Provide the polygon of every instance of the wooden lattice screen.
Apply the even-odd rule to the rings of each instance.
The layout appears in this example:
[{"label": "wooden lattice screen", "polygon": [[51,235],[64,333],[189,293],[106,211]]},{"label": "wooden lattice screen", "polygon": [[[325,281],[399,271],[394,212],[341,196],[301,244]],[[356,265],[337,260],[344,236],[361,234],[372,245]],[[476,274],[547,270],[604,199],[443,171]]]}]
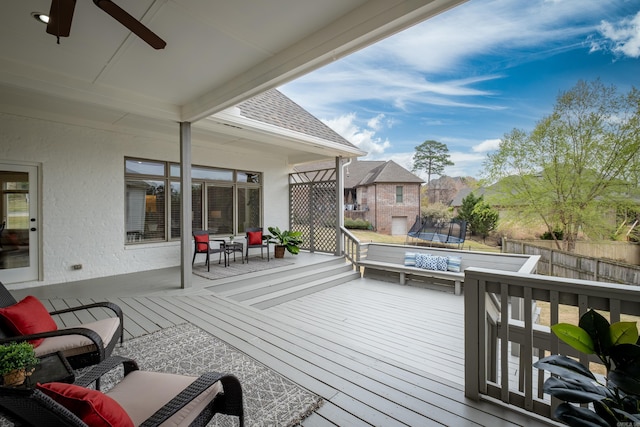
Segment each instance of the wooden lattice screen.
[{"label": "wooden lattice screen", "polygon": [[338,209],[337,178],[335,169],[325,169],[312,171],[292,173],[289,177],[290,205],[290,230],[303,232],[303,244],[300,248],[315,252],[324,252],[337,254],[339,250],[337,240]]}]

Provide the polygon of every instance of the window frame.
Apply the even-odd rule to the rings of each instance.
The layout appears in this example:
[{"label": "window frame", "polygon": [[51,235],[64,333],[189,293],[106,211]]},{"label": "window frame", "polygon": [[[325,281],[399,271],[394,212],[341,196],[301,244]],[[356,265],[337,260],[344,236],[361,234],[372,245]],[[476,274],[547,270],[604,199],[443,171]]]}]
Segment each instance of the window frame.
[{"label": "window frame", "polygon": [[[125,237],[124,235],[125,245],[148,244],[153,243],[179,241],[180,235],[174,236],[172,226],[172,193],[173,185],[181,183],[179,174],[174,173],[179,169],[180,163],[132,157],[124,157],[124,169]],[[191,185],[198,184],[200,188],[200,202],[202,229],[210,230],[207,207],[209,203],[207,189],[211,187],[219,187],[232,188],[232,234],[238,235],[240,228],[238,213],[239,192],[249,189],[259,189],[259,222],[258,226],[262,227],[264,216],[264,192],[263,188],[264,176],[262,172],[235,169],[221,168],[213,166],[193,165],[192,168],[196,169],[197,173],[210,172],[212,177],[218,174],[225,179],[194,178],[192,173]],[[129,225],[127,198],[128,183],[135,180],[142,180],[163,181],[165,194],[164,201],[164,237],[144,240],[144,228],[139,239],[131,238],[127,230]],[[127,173],[127,162],[143,162],[155,163],[164,165],[164,176],[140,173]],[[231,233],[217,233],[218,236],[227,236]],[[253,177],[242,181],[238,179],[242,177]],[[142,226],[146,226],[146,214]],[[180,197],[182,197],[182,189],[180,184]],[[230,172],[232,178],[227,180]]]},{"label": "window frame", "polygon": [[396,202],[397,204],[401,203],[405,203],[403,202],[404,196],[404,186],[400,185],[396,185],[395,190],[395,196]]}]

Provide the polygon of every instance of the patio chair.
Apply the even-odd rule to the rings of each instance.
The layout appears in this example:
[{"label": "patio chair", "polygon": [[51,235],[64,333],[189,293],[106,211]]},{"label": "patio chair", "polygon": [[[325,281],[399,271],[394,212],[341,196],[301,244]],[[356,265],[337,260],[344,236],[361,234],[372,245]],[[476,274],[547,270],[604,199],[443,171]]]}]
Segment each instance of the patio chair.
[{"label": "patio chair", "polygon": [[246,238],[245,253],[245,257],[248,263],[249,257],[249,248],[261,248],[261,257],[264,258],[264,254],[263,252],[266,247],[267,251],[267,260],[270,261],[269,254],[269,246],[268,239],[263,234],[263,228],[257,227],[251,227],[246,229]]},{"label": "patio chair", "polygon": [[225,255],[225,267],[226,265],[226,254],[224,246],[224,240],[219,240],[220,244],[218,248],[212,248],[210,244],[209,235],[208,231],[200,230],[202,231],[193,231],[194,243],[194,253],[192,262],[192,266],[195,262],[196,254],[206,254],[205,266],[207,266],[207,270],[210,271],[210,255],[214,253],[219,253],[219,263],[220,265],[223,254]]},{"label": "patio chair", "polygon": [[[18,302],[0,281],[0,344],[17,341],[29,341],[35,345],[36,356],[40,357],[49,354],[61,351],[74,369],[85,367],[99,363],[111,354],[119,339],[122,345],[123,335],[123,313],[120,307],[110,302],[100,302],[48,312],[39,300],[31,295]],[[58,329],[57,325],[51,316],[66,313],[72,313],[93,308],[112,311],[114,315],[97,321],[82,324],[78,326]]]},{"label": "patio chair", "polygon": [[[239,426],[244,426],[244,415],[241,385],[236,376],[212,372],[196,377],[165,373],[141,371],[133,360],[117,356],[107,359],[77,379],[73,385],[61,383],[49,383],[31,388],[0,387],[0,411],[18,425],[43,426],[86,426],[98,417],[102,425],[128,425],[149,427],[162,425],[183,426],[205,426],[218,413],[239,417]],[[110,390],[105,393],[85,388],[121,363],[124,367],[124,378]]]}]

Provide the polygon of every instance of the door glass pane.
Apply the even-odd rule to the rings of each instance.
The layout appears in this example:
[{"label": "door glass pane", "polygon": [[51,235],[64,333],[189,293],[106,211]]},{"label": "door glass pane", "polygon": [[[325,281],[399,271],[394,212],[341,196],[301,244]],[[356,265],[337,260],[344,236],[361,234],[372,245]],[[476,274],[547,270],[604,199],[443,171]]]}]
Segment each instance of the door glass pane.
[{"label": "door glass pane", "polygon": [[30,239],[29,232],[30,225],[29,186],[29,178],[28,173],[6,171],[8,172],[0,172],[0,176],[2,192],[2,200],[0,208],[2,215],[2,220],[0,224],[0,269],[5,269],[29,267],[30,263],[29,252]]},{"label": "door glass pane", "polygon": [[208,229],[211,234],[229,234],[234,233],[233,226],[233,187],[223,187],[207,186],[207,211]]},{"label": "door glass pane", "polygon": [[238,188],[238,204],[237,208],[238,214],[238,233],[244,233],[247,228],[252,227],[261,227],[261,217],[260,190],[257,188]]},{"label": "door glass pane", "polygon": [[165,236],[165,188],[164,181],[146,180],[134,180],[128,179],[126,182],[126,236],[127,242],[138,242],[145,241],[164,240]]}]

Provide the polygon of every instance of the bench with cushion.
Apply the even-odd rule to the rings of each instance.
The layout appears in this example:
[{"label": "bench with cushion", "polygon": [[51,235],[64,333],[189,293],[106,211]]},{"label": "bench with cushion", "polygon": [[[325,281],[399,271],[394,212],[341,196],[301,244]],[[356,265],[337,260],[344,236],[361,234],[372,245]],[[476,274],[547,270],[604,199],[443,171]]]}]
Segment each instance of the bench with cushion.
[{"label": "bench with cushion", "polygon": [[522,255],[460,250],[430,247],[426,248],[411,246],[376,243],[369,243],[366,247],[366,257],[360,260],[359,266],[364,268],[364,277],[390,281],[399,281],[403,286],[408,280],[423,283],[449,286],[453,285],[455,294],[461,295],[465,275],[464,270],[469,267],[479,267],[507,271],[534,273],[540,256],[534,255]]}]

